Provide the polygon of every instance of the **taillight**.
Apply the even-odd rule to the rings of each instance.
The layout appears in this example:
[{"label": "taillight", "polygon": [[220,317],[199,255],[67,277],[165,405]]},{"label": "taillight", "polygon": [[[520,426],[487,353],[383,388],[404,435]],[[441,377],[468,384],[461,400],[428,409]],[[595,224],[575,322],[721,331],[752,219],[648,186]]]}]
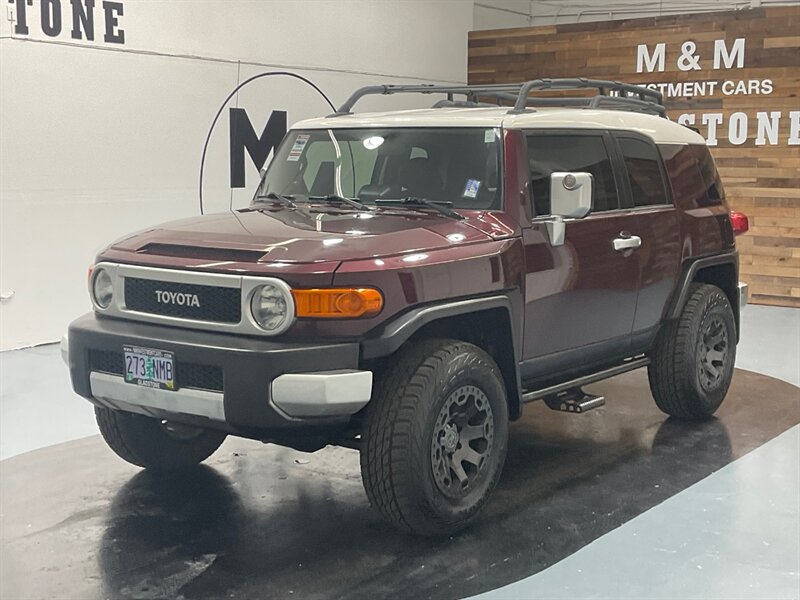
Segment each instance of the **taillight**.
[{"label": "taillight", "polygon": [[735,211],[731,211],[730,216],[731,223],[734,235],[739,235],[744,233],[749,230],[749,223],[747,215],[741,212]]}]

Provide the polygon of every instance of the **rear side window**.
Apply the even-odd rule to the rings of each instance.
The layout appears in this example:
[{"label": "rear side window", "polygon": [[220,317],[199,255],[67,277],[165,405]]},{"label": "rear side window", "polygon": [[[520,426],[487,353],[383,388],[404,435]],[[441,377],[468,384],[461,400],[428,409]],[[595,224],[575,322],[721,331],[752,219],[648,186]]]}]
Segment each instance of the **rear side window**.
[{"label": "rear side window", "polygon": [[626,168],[634,207],[667,204],[669,202],[659,161],[658,153],[654,145],[636,138],[618,137],[618,142]]},{"label": "rear side window", "polygon": [[673,200],[675,204],[685,209],[690,207],[707,205],[706,189],[697,165],[697,160],[692,146],[679,144],[659,144],[658,147],[668,174],[669,183],[671,187]]},{"label": "rear side window", "polygon": [[551,211],[550,192],[550,175],[555,172],[589,172],[594,179],[593,211],[597,212],[617,209],[619,205],[618,194],[608,151],[601,135],[532,135],[527,137],[529,165],[535,216],[549,215]]},{"label": "rear side window", "polygon": [[721,203],[725,197],[725,193],[713,159],[707,147],[703,145],[693,145],[690,146],[694,152],[697,160],[697,165],[699,170],[705,187],[706,205],[717,204]]}]

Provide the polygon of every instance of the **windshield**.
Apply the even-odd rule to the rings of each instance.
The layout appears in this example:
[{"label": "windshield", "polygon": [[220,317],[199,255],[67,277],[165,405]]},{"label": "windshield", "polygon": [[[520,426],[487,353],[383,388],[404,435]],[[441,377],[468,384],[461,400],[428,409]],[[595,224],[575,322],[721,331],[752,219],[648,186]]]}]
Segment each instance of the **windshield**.
[{"label": "windshield", "polygon": [[500,130],[495,128],[371,128],[367,129],[334,129],[290,130],[277,151],[257,192],[257,196],[277,195],[302,201],[312,197],[340,196],[355,199],[364,204],[375,204],[376,200],[415,198],[451,203],[454,209],[501,209],[500,176]]}]

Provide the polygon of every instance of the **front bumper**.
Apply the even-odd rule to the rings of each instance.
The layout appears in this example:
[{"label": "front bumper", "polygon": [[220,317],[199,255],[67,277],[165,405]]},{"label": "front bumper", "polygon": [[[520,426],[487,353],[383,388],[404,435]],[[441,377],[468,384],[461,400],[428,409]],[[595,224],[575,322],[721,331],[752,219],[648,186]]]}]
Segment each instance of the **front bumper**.
[{"label": "front bumper", "polygon": [[[74,391],[96,403],[111,408],[157,417],[194,422],[207,420],[209,424],[235,430],[258,430],[342,423],[368,403],[371,395],[372,372],[358,369],[359,343],[282,343],[235,335],[196,331],[110,318],[100,318],[91,313],[73,322],[61,345],[62,356],[69,367]],[[151,389],[126,383],[122,375],[122,345],[134,345],[169,351],[175,355],[177,391]],[[182,371],[211,372],[215,377],[197,376],[186,384],[181,383]]]}]

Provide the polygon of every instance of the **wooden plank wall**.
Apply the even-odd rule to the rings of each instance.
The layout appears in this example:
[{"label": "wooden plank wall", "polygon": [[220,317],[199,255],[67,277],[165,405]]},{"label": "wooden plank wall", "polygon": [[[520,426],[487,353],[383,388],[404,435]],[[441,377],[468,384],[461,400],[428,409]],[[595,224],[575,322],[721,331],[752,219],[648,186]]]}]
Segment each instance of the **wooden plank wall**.
[{"label": "wooden plank wall", "polygon": [[[790,143],[790,111],[800,111],[800,7],[795,6],[627,20],[471,32],[469,36],[469,84],[521,81],[546,77],[585,77],[639,83],[694,81],[719,81],[713,95],[665,98],[670,118],[676,119],[683,114],[695,114],[696,126],[705,137],[709,130],[701,121],[703,113],[722,113],[723,121],[717,128],[718,145],[711,148],[721,174],[731,207],[745,212],[750,217],[751,231],[737,240],[741,256],[741,278],[749,283],[752,303],[800,307],[800,146]],[[745,38],[744,68],[713,69],[714,41],[724,39],[729,52],[737,38]],[[755,145],[758,111],[780,112],[778,144]],[[658,42],[666,43],[664,71],[637,73],[637,45],[646,43],[651,56]],[[759,91],[765,91],[765,80],[772,80],[772,94],[724,94],[719,88],[725,80],[759,80]],[[728,138],[731,114],[743,111],[748,117],[747,140],[742,144],[735,144]],[[682,45],[689,40],[695,43],[701,69],[685,71],[678,68]]]}]

